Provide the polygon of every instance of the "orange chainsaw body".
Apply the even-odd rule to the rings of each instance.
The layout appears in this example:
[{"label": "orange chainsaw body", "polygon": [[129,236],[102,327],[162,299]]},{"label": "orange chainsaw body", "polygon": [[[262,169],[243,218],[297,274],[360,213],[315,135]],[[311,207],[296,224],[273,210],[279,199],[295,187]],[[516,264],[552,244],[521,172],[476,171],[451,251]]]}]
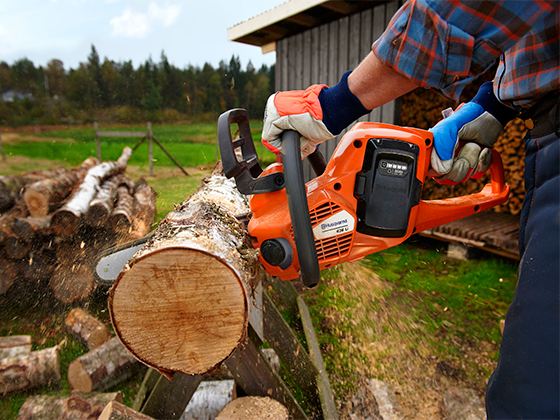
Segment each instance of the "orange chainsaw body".
[{"label": "orange chainsaw body", "polygon": [[[390,139],[417,146],[417,157],[414,171],[420,190],[427,178],[433,144],[433,135],[425,130],[378,123],[362,122],[357,124],[342,137],[326,167],[323,174],[307,182],[305,187],[319,265],[322,270],[343,262],[358,260],[370,254],[398,245],[415,233],[486,210],[507,200],[510,188],[505,184],[501,160],[498,154],[494,152],[490,169],[491,181],[479,193],[439,200],[417,200],[417,204],[410,206],[406,230],[397,237],[378,236],[358,232],[357,227],[361,222],[357,210],[359,205],[356,193],[356,183],[362,171],[368,142],[378,139]],[[252,216],[247,229],[257,250],[268,239],[283,238],[288,241],[292,249],[296,250],[285,188],[277,191],[251,195],[250,200]],[[269,264],[260,254],[259,259],[269,274],[285,280],[297,279],[300,272],[297,252],[293,252],[291,264],[285,268]],[[283,164],[277,162],[267,167],[260,176],[283,172]]]}]

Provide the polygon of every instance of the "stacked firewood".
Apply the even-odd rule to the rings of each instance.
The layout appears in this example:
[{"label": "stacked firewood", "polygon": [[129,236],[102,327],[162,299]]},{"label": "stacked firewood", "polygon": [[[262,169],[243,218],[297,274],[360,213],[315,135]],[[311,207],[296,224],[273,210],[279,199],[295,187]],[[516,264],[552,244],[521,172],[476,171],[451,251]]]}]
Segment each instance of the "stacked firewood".
[{"label": "stacked firewood", "polygon": [[93,265],[96,258],[102,250],[114,244],[141,237],[147,233],[153,220],[155,212],[155,192],[142,180],[136,183],[123,175],[132,152],[130,148],[125,148],[117,161],[99,163],[95,158],[88,158],[77,168],[34,172],[18,176],[0,176],[0,259],[3,269],[0,275],[0,294],[4,293],[17,282],[26,282],[36,287],[40,283],[48,285],[58,300],[66,304],[88,298],[95,288]]},{"label": "stacked firewood", "polygon": [[[525,195],[523,177],[525,152],[523,139],[527,130],[524,121],[520,119],[515,119],[508,124],[496,143],[495,148],[501,155],[504,164],[505,178],[511,189],[511,193],[508,202],[496,207],[495,211],[509,213],[515,215],[519,213]],[[434,91],[419,89],[402,97],[401,106],[401,125],[426,129],[434,126],[442,117],[441,111],[449,107],[455,108],[455,104]],[[479,191],[489,178],[485,177],[479,181],[471,180],[463,184],[455,186],[443,186],[429,180],[424,188],[423,199],[437,199],[467,194]]]}]

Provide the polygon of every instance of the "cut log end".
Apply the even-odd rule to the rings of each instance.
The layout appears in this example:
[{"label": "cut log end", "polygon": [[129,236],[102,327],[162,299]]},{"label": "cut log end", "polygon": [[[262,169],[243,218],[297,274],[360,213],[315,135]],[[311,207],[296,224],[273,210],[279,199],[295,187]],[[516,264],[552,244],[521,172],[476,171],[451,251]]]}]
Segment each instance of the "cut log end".
[{"label": "cut log end", "polygon": [[130,269],[120,276],[117,287],[112,288],[110,298],[111,314],[115,328],[123,342],[144,362],[161,371],[178,371],[190,374],[204,373],[225,359],[243,338],[246,327],[248,312],[244,286],[232,268],[218,258],[200,250],[185,248],[160,247],[160,252],[149,254],[137,260]]},{"label": "cut log end", "polygon": [[23,193],[23,198],[28,208],[30,213],[34,216],[46,216],[49,212],[49,201],[48,196],[41,192],[32,189],[28,189]]},{"label": "cut log end", "polygon": [[68,237],[76,233],[79,226],[80,221],[80,217],[67,210],[61,209],[54,213],[52,217],[51,223],[54,233],[60,236]]},{"label": "cut log end", "polygon": [[71,378],[71,384],[72,388],[84,392],[91,392],[93,389],[93,383],[91,379],[86,370],[82,364],[79,359],[74,361],[69,365],[68,370],[68,377]]},{"label": "cut log end", "polygon": [[53,293],[58,300],[63,303],[71,303],[88,298],[95,288],[95,282],[91,268],[87,264],[79,263],[70,266],[67,264],[60,264],[56,269],[54,274],[50,280],[49,285]]}]

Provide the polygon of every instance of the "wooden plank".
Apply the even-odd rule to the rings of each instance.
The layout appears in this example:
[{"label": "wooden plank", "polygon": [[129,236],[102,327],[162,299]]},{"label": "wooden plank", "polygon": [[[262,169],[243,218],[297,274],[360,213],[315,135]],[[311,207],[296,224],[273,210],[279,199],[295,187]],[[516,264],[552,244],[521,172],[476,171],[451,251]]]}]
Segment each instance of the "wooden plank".
[{"label": "wooden plank", "polygon": [[332,21],[328,26],[328,37],[329,35],[328,44],[329,57],[328,62],[328,79],[327,83],[332,86],[337,83],[339,79],[338,60],[338,29],[339,21]]},{"label": "wooden plank", "polygon": [[311,57],[311,64],[310,83],[315,84],[324,83],[320,76],[320,58],[319,58],[321,54],[326,54],[327,52],[322,49],[320,45],[320,28],[316,27],[311,30],[311,49],[310,53]]},{"label": "wooden plank", "polygon": [[154,418],[177,419],[181,416],[202,379],[200,375],[188,375],[180,373],[176,373],[171,381],[162,376],[159,377],[153,389],[142,408],[141,412]]},{"label": "wooden plank", "polygon": [[317,52],[319,58],[318,83],[329,83],[329,58],[330,54],[329,47],[329,29],[330,25],[326,24],[319,27],[319,44],[320,46]]},{"label": "wooden plank", "polygon": [[286,90],[288,87],[288,39],[283,39],[277,42],[278,49],[277,52],[277,63],[280,63],[280,71],[279,76],[277,80],[276,90]]},{"label": "wooden plank", "polygon": [[298,295],[297,302],[303,327],[307,342],[310,357],[318,372],[317,381],[317,385],[323,413],[324,419],[338,419],[338,414],[334,398],[326,370],[324,364],[319,345],[313,326],[309,311],[302,297]]},{"label": "wooden plank", "polygon": [[307,352],[294,333],[282,316],[266,292],[263,296],[263,308],[265,332],[265,339],[272,347],[283,362],[295,381],[308,397],[316,406],[316,408],[320,408],[320,403],[317,392],[317,384],[316,380],[318,373]]},{"label": "wooden plank", "polygon": [[252,338],[248,338],[244,344],[233,352],[232,354],[225,362],[236,382],[248,395],[261,396],[269,396],[277,400],[286,406],[293,418],[303,419],[307,418],[307,416],[289,389],[279,376],[274,371],[260,352],[254,342]]},{"label": "wooden plank", "polygon": [[296,80],[297,75],[296,58],[297,54],[296,49],[297,49],[296,40],[296,36],[292,36],[287,39],[287,45],[288,61],[287,59],[288,67],[288,72],[286,90],[290,90],[297,89]]},{"label": "wooden plank", "polygon": [[338,43],[338,79],[348,70],[350,69],[349,64],[349,17],[345,17],[339,20]]},{"label": "wooden plank", "polygon": [[361,42],[360,38],[361,32],[361,13],[357,13],[349,16],[349,35],[348,44],[349,56],[348,69],[354,69],[359,64],[361,57]]},{"label": "wooden plank", "polygon": [[[379,5],[372,9],[372,22],[371,29],[372,33],[371,38],[374,41],[378,39],[381,35],[385,29],[385,5]],[[373,110],[370,114],[370,121],[380,122],[382,118],[382,107],[378,107]]]},{"label": "wooden plank", "polygon": [[[385,123],[391,123],[391,124],[395,122],[395,101],[390,101],[390,102],[382,106],[382,110],[381,121]],[[388,24],[392,17],[398,9],[398,1],[391,1],[385,5],[385,21],[383,27],[387,27]]]},{"label": "wooden plank", "polygon": [[135,411],[140,411],[145,402],[146,398],[152,391],[160,376],[158,372],[153,369],[148,368],[138,391],[136,394],[132,407]]},{"label": "wooden plank", "polygon": [[302,33],[303,41],[303,88],[307,88],[311,84],[312,52],[311,45],[312,41],[311,36],[312,38],[312,32],[313,31],[309,30]]},{"label": "wooden plank", "polygon": [[295,40],[295,49],[296,47],[295,56],[295,65],[296,71],[295,76],[295,80],[293,81],[295,89],[304,89],[305,87],[303,83],[303,34],[300,33],[294,36]]},{"label": "wooden plank", "polygon": [[[360,60],[362,60],[371,52],[372,36],[372,21],[373,9],[367,9],[362,11],[360,15]],[[359,121],[371,121],[371,113],[359,118]]]}]

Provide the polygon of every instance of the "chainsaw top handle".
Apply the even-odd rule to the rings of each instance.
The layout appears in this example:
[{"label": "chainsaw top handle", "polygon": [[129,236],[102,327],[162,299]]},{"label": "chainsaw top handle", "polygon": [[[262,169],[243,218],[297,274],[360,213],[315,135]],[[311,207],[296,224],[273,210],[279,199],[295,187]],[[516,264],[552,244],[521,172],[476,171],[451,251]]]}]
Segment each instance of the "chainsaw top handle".
[{"label": "chainsaw top handle", "polygon": [[303,284],[307,287],[313,287],[317,285],[320,279],[320,272],[312,227],[309,212],[306,189],[304,180],[300,146],[300,135],[296,131],[290,130],[282,132],[282,149],[285,184],[289,209],[300,268],[300,273]]}]

